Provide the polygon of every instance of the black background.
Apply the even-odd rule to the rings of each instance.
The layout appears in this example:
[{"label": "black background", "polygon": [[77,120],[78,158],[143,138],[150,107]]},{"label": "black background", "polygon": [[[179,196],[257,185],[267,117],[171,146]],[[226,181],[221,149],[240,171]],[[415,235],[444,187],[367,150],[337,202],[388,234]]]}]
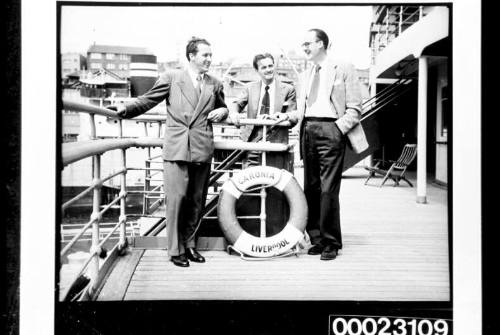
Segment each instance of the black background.
[{"label": "black background", "polygon": [[[356,314],[418,316],[449,317],[450,309],[439,306],[411,304],[316,302],[179,302],[96,303],[61,305],[62,312],[56,319],[56,329],[59,334],[174,334],[215,333],[252,334],[326,334],[328,327],[328,314]],[[2,159],[1,170],[2,220],[0,226],[0,262],[2,269],[0,278],[2,286],[1,309],[2,330],[4,334],[17,334],[19,329],[19,315],[20,189],[20,145],[21,133],[20,72],[20,1],[9,0],[3,2],[3,46],[1,72],[3,76],[1,126],[2,147],[7,149]],[[492,211],[499,197],[494,190],[498,167],[493,159],[497,156],[498,140],[494,135],[498,124],[498,87],[492,80],[499,78],[495,73],[498,66],[496,48],[498,37],[494,19],[487,16],[496,14],[483,1],[482,18],[482,116],[482,192],[483,334],[498,334],[498,316],[494,315],[496,302],[493,292],[498,284],[494,270],[498,261],[494,258],[497,241],[496,229],[499,221]],[[455,248],[467,248],[467,246],[455,246]]]}]

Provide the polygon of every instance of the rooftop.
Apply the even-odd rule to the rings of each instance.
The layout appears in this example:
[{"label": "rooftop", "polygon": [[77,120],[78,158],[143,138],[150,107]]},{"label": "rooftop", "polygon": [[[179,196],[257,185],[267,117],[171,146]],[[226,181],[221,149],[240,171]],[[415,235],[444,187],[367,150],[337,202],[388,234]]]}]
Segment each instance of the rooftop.
[{"label": "rooftop", "polygon": [[87,53],[113,53],[117,54],[140,55],[153,55],[153,53],[146,48],[140,47],[121,46],[103,45],[98,45],[94,44],[89,47]]}]

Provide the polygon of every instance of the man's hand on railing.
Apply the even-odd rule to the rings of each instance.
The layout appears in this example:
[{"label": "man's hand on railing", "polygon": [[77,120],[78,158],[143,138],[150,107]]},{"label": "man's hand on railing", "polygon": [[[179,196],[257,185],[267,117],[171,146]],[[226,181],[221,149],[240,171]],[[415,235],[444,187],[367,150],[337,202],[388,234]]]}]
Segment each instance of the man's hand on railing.
[{"label": "man's hand on railing", "polygon": [[276,121],[275,124],[277,124],[288,120],[289,119],[289,115],[285,113],[274,113],[270,115],[263,115],[263,118]]},{"label": "man's hand on railing", "polygon": [[210,112],[207,117],[208,120],[214,123],[222,121],[227,115],[228,113],[228,109],[225,107],[221,107],[216,109],[215,109]]},{"label": "man's hand on railing", "polygon": [[229,123],[232,123],[234,126],[239,127],[241,126],[240,121],[242,117],[242,114],[235,112],[229,114],[228,119]]},{"label": "man's hand on railing", "polygon": [[124,105],[123,104],[119,104],[117,105],[113,105],[107,106],[107,109],[109,109],[116,112],[118,117],[123,118],[124,118],[126,113],[126,109]]}]

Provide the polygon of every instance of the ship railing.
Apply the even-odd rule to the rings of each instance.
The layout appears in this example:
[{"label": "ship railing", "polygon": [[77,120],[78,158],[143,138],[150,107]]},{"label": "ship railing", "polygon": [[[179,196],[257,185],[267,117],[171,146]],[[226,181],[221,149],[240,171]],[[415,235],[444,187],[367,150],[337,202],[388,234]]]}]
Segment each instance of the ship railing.
[{"label": "ship railing", "polygon": [[[162,125],[165,121],[165,115],[143,115],[132,119],[144,125],[144,137],[123,137],[123,120],[112,110],[69,100],[63,99],[63,110],[89,114],[90,129],[89,140],[63,143],[61,152],[62,168],[88,158],[92,158],[92,180],[91,185],[71,199],[62,204],[61,208],[63,212],[86,196],[92,194],[92,211],[90,218],[64,247],[60,252],[61,262],[75,244],[84,237],[86,232],[91,229],[91,244],[88,257],[74,274],[70,283],[75,283],[84,276],[89,279],[88,284],[82,289],[77,292],[71,292],[75,285],[70,285],[60,296],[60,300],[86,300],[91,299],[97,295],[101,284],[116,258],[124,254],[129,243],[126,230],[127,219],[133,217],[155,217],[155,215],[126,213],[126,205],[127,195],[137,191],[127,190],[126,173],[132,170],[146,170],[149,182],[163,170],[159,168],[153,168],[152,162],[159,157],[152,155],[151,148],[162,147],[161,131]],[[224,141],[215,141],[215,150],[222,150],[245,151],[249,150],[262,152],[264,157],[266,152],[282,152],[289,151],[291,146],[286,144],[266,142],[265,137],[263,141],[258,143],[251,143],[234,140]],[[95,115],[100,115],[117,121],[117,138],[111,138],[101,139],[96,136],[96,124]],[[101,156],[112,150],[120,150],[120,157],[117,169],[106,176],[102,176]],[[126,151],[131,148],[147,148],[146,167],[137,167],[127,166],[127,158]],[[102,204],[101,191],[104,183],[119,176],[119,194],[107,204]],[[103,238],[100,231],[103,216],[109,209],[119,207],[119,221],[107,229],[107,234]],[[263,126],[265,135],[267,127],[278,126],[290,126],[289,122],[285,121],[277,125],[271,120],[242,119],[240,124],[247,125]],[[152,200],[152,193],[161,194],[157,189],[151,189],[150,183],[144,191],[144,201]],[[119,237],[109,254],[103,245],[119,232]],[[153,122],[158,123],[156,138],[149,137],[147,124]],[[163,200],[156,199],[155,205]],[[102,263],[99,259],[105,259]]]}]

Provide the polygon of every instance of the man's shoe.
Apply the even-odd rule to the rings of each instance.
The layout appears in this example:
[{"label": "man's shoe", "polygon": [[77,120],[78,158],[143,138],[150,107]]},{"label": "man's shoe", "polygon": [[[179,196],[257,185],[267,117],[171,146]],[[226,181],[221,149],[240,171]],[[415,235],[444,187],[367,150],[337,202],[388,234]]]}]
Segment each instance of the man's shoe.
[{"label": "man's shoe", "polygon": [[171,256],[171,257],[170,261],[175,265],[181,267],[187,267],[189,266],[189,262],[184,254],[177,256]]},{"label": "man's shoe", "polygon": [[205,262],[205,258],[199,254],[195,248],[188,248],[187,247],[186,252],[188,259],[194,262],[200,263],[204,263]]},{"label": "man's shoe", "polygon": [[332,260],[336,258],[338,253],[338,249],[336,247],[332,246],[328,246],[322,251],[320,259],[323,260]]},{"label": "man's shoe", "polygon": [[324,249],[324,247],[320,244],[316,244],[309,248],[308,253],[310,255],[320,255]]}]

